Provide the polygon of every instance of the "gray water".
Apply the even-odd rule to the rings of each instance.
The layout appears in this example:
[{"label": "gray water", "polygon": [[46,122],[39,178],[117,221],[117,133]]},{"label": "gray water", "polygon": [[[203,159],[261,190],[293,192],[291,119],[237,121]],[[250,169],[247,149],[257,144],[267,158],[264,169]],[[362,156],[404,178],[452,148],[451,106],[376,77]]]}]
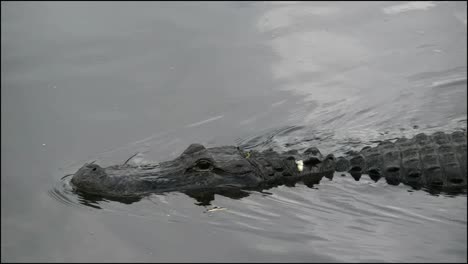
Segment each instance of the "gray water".
[{"label": "gray water", "polygon": [[131,204],[108,201],[85,201],[71,192],[65,175],[76,171],[83,163],[93,160],[104,166],[122,162],[139,151],[138,159],[160,161],[177,157],[190,143],[197,142],[207,146],[238,145],[248,148],[302,149],[313,144],[325,153],[358,149],[374,140],[441,130],[467,129],[467,23],[466,2],[131,2],[2,2],[1,7],[1,260],[9,262],[41,261],[45,262],[202,261],[402,262],[467,262],[467,196],[433,195],[404,186],[389,186],[383,180],[375,183],[365,176],[359,183],[345,176],[326,179],[312,189],[300,184],[295,187],[281,186],[237,200],[219,196],[208,206],[198,206],[192,198],[180,193],[152,196]]}]

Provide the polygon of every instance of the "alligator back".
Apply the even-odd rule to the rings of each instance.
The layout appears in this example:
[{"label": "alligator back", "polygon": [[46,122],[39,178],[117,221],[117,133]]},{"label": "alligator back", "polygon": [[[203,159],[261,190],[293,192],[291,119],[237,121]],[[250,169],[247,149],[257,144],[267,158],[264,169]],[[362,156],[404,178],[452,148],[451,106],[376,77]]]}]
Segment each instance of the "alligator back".
[{"label": "alligator back", "polygon": [[437,132],[431,135],[427,135],[423,133],[417,135],[410,139],[404,138],[400,138],[394,142],[388,141],[384,141],[375,147],[366,146],[360,152],[353,152],[345,157],[339,157],[337,160],[336,171],[347,171],[358,181],[362,174],[368,174],[375,182],[384,177],[389,184],[396,185],[403,183],[418,188],[423,186],[427,187],[454,188],[466,188],[467,178],[466,164],[467,160],[467,139],[466,132],[462,131],[456,131],[450,134],[442,132]]}]

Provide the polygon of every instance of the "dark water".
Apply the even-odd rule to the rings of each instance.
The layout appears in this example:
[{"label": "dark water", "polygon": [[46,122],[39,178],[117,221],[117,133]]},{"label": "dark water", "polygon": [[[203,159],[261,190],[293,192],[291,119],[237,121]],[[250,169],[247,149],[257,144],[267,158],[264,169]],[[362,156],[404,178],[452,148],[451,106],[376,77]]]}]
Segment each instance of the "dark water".
[{"label": "dark water", "polygon": [[207,146],[240,145],[249,148],[301,149],[312,145],[327,153],[359,148],[370,141],[439,130],[466,129],[467,109],[467,15],[465,2],[298,2],[176,2],[1,2],[1,259],[5,261],[89,262],[152,261],[296,261],[319,262],[354,261],[467,262],[467,196],[432,195],[403,186],[390,186],[383,182],[374,183],[365,177],[357,183],[349,177],[325,178],[314,190],[300,184],[293,188],[283,186],[237,200],[218,196],[209,207],[197,206],[194,200],[179,192],[153,196],[131,204],[108,201],[85,201],[70,192],[65,174],[72,173],[85,162],[95,160],[104,166],[124,161],[136,152],[143,153],[135,158],[159,161],[174,158],[191,143],[198,142]]}]

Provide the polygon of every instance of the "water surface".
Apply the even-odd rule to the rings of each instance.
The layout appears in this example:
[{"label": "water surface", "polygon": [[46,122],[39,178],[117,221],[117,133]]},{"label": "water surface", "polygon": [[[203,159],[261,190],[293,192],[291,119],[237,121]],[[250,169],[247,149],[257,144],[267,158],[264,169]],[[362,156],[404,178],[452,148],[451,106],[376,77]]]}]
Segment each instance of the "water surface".
[{"label": "water surface", "polygon": [[138,151],[144,159],[160,161],[177,157],[190,143],[197,142],[207,146],[240,145],[249,148],[302,149],[313,144],[325,153],[358,149],[372,141],[440,130],[467,129],[466,2],[99,2],[1,2],[1,19],[1,141],[1,253],[3,261],[14,262],[42,261],[46,262],[203,261],[301,261],[313,262],[402,261],[467,262],[467,196],[432,195],[403,186],[390,186],[383,182],[374,183],[365,177],[359,182],[336,174],[332,182],[326,179],[312,189],[300,184],[293,188],[282,186],[238,200],[217,196],[210,207],[197,206],[194,200],[183,194],[155,195],[131,204],[108,201],[86,201],[70,192],[65,175],[76,171],[84,162],[95,160],[104,166],[124,161]]}]

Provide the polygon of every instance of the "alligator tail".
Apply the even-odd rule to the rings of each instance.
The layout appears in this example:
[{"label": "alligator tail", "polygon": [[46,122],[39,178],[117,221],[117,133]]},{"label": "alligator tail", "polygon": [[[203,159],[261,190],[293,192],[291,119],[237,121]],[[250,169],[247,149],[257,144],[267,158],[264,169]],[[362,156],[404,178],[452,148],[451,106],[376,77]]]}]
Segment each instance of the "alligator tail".
[{"label": "alligator tail", "polygon": [[416,187],[433,187],[466,188],[467,184],[467,172],[466,168],[467,156],[467,136],[465,131],[456,131],[450,134],[439,132],[429,135],[422,133],[417,135],[410,139],[400,138],[394,142],[388,141],[384,141],[375,147],[366,146],[361,151],[352,153],[344,157],[337,157],[335,170],[339,172],[347,171],[352,175],[355,180],[359,180],[362,174],[366,174],[376,182],[381,178],[385,178],[388,184],[397,185],[401,183]]}]

